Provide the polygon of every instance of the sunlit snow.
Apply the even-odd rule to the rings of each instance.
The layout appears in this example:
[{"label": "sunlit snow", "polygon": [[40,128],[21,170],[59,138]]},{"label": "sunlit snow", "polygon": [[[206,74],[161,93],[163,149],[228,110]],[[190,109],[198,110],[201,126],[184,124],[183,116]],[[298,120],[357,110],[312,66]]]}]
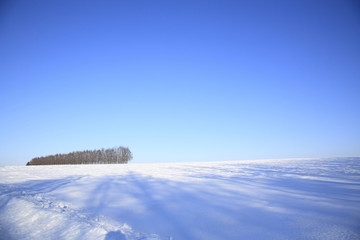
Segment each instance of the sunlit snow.
[{"label": "sunlit snow", "polygon": [[360,158],[338,158],[336,159],[295,159],[218,162],[156,164],[102,165],[15,166],[0,167],[0,239],[134,239],[171,239],[176,240],[207,239],[360,239]]}]

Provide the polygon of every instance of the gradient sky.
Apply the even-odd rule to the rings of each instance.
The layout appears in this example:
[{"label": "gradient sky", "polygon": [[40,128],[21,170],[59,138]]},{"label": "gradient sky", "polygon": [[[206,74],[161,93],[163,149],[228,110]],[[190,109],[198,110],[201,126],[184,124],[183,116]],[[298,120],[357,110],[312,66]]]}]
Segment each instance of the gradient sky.
[{"label": "gradient sky", "polygon": [[34,157],[79,150],[126,146],[132,150],[135,162],[209,161],[271,158],[360,156],[360,4],[354,0],[245,1],[147,0],[88,1],[41,0],[25,1],[7,0],[0,2],[0,165],[23,165]]}]

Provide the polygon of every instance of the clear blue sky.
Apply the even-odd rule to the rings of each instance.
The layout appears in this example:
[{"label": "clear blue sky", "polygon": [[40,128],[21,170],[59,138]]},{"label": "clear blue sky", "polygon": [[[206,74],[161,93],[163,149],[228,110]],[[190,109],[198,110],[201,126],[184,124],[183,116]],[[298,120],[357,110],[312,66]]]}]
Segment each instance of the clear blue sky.
[{"label": "clear blue sky", "polygon": [[134,154],[133,162],[208,161],[270,158],[360,156],[360,3],[354,0],[245,1],[129,0],[105,1],[40,0],[28,1],[7,0],[0,2],[0,165],[23,165],[34,157],[79,150],[104,148],[118,146],[128,146]]}]

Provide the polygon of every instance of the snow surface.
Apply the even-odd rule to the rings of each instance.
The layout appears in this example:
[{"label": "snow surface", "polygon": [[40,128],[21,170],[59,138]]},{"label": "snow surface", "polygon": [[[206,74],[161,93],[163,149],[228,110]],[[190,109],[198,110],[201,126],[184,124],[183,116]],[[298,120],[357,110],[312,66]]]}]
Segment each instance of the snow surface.
[{"label": "snow surface", "polygon": [[0,239],[130,239],[168,239],[178,240],[207,239],[360,239],[360,158],[339,158],[337,159],[295,159],[217,162],[155,164],[101,165],[33,166],[12,166],[0,167]]}]

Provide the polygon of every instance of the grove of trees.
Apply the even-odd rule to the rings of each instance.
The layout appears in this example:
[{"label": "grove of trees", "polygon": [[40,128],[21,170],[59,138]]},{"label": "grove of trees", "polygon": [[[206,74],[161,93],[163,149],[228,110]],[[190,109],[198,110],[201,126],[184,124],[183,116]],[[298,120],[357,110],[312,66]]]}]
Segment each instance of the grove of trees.
[{"label": "grove of trees", "polygon": [[121,147],[114,148],[97,150],[93,150],[77,151],[65,154],[59,154],[33,158],[31,161],[26,164],[27,166],[32,165],[48,165],[71,164],[125,164],[133,158],[132,154],[129,148]]}]

